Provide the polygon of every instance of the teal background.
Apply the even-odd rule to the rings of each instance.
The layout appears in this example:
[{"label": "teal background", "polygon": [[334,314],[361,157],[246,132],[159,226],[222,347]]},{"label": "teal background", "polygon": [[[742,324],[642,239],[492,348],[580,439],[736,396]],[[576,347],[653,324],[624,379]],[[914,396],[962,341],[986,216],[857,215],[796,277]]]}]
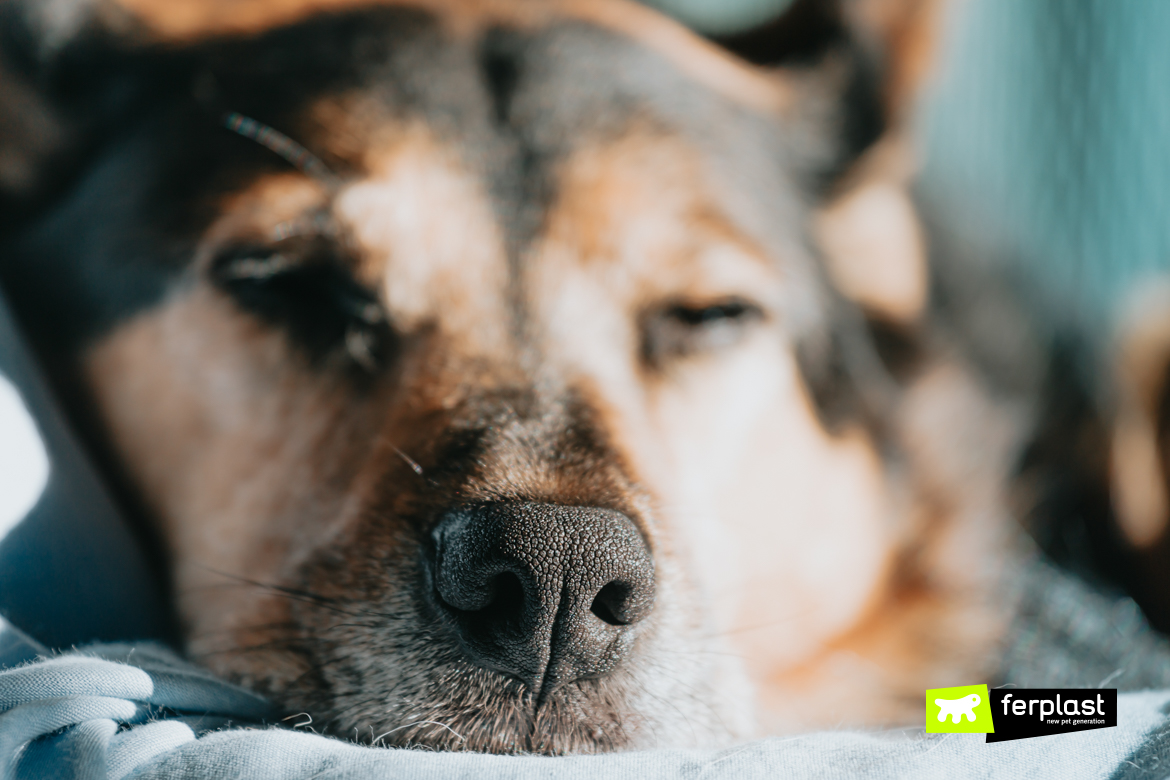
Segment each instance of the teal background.
[{"label": "teal background", "polygon": [[943,65],[922,109],[919,130],[924,159],[920,190],[952,231],[970,243],[987,262],[1010,263],[1036,290],[1039,300],[1077,317],[1100,321],[1113,319],[1126,295],[1151,275],[1170,267],[1170,3],[1165,0],[970,0],[956,4],[946,26]]},{"label": "teal background", "polygon": [[733,33],[753,26],[776,16],[792,0],[643,0],[646,4],[656,7],[698,30],[712,34]]}]

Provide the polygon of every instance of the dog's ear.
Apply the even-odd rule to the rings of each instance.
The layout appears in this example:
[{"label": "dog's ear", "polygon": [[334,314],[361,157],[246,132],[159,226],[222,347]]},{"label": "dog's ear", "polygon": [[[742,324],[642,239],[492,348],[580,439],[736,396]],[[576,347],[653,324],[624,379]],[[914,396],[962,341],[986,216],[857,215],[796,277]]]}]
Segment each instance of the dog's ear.
[{"label": "dog's ear", "polygon": [[777,17],[743,33],[715,38],[726,49],[756,64],[781,71],[797,84],[807,83],[817,111],[825,112],[824,95],[828,95],[827,111],[838,141],[819,175],[823,199],[816,230],[831,278],[844,296],[861,305],[869,315],[898,326],[911,325],[925,310],[928,282],[923,234],[908,191],[914,167],[907,136],[916,96],[930,69],[943,0],[795,0]]},{"label": "dog's ear", "polygon": [[1116,355],[1116,406],[1112,421],[1112,440],[1110,450],[1110,473],[1114,508],[1118,529],[1135,558],[1135,593],[1153,622],[1164,631],[1170,624],[1170,279],[1146,286],[1130,303],[1118,333]]},{"label": "dog's ear", "polygon": [[835,95],[839,142],[837,153],[825,174],[830,185],[881,139],[905,129],[917,94],[931,69],[944,0],[793,0],[775,17],[745,31],[712,37],[713,42],[755,65],[779,70],[791,76],[814,77],[821,92],[826,88]]},{"label": "dog's ear", "polygon": [[0,235],[24,223],[65,187],[94,149],[101,145],[118,124],[146,101],[150,88],[168,76],[153,57],[145,56],[144,34],[131,17],[116,5],[102,0],[0,0]]}]

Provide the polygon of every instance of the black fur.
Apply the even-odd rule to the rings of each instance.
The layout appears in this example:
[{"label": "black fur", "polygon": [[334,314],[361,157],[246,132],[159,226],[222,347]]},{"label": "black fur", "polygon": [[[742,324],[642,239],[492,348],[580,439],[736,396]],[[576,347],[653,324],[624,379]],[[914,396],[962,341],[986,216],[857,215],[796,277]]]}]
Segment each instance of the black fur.
[{"label": "black fur", "polygon": [[861,154],[880,138],[891,122],[882,101],[883,64],[881,59],[859,40],[847,21],[841,0],[798,0],[776,17],[749,30],[731,35],[714,37],[714,41],[735,54],[755,64],[769,67],[813,71],[830,60],[845,70],[844,88],[839,107],[841,128],[839,152],[820,176],[822,188],[827,191]]},{"label": "black fur", "polygon": [[[157,305],[196,273],[190,263],[223,198],[264,173],[292,170],[277,154],[220,126],[223,111],[233,110],[271,126],[306,146],[342,178],[362,175],[363,160],[350,158],[328,143],[330,128],[318,126],[304,109],[324,96],[361,93],[382,107],[390,121],[414,117],[460,154],[466,167],[481,178],[512,258],[516,288],[527,246],[543,227],[560,161],[578,145],[621,135],[634,122],[683,134],[729,176],[753,188],[756,203],[792,202],[791,224],[756,225],[757,230],[795,234],[805,182],[829,182],[876,137],[876,78],[838,20],[822,19],[816,34],[785,33],[793,42],[775,64],[809,73],[839,54],[851,62],[835,123],[801,117],[788,129],[696,84],[663,58],[618,34],[581,22],[563,22],[534,34],[496,28],[470,44],[448,38],[433,17],[419,10],[376,7],[319,16],[258,35],[171,47],[150,42],[141,30],[125,38],[91,27],[61,49],[46,56],[12,5],[0,5],[0,64],[38,96],[62,130],[62,141],[37,158],[40,178],[29,192],[0,191],[0,252],[0,280],[70,415],[132,516],[144,516],[134,491],[120,470],[86,392],[78,360],[85,349],[129,317]],[[285,332],[322,371],[342,366],[352,377],[391,365],[398,346],[390,321],[359,321],[354,312],[377,301],[351,277],[341,246],[330,245],[304,266],[265,280],[223,273],[228,264],[247,255],[260,257],[272,247],[223,247],[209,279],[244,311]],[[860,319],[827,336],[826,346],[802,350],[802,364],[822,415],[836,422],[866,414],[858,383],[865,370],[850,363],[873,352]],[[354,328],[371,337],[371,365],[357,366],[347,358],[346,338]],[[515,289],[516,330],[524,331],[523,294]],[[712,136],[713,124],[728,132]]]}]

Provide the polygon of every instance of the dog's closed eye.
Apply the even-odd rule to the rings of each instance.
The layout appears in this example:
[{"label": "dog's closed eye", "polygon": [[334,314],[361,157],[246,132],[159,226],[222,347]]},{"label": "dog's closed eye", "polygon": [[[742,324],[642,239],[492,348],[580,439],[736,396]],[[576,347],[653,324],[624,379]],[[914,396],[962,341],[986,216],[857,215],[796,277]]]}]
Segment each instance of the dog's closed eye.
[{"label": "dog's closed eye", "polygon": [[339,356],[371,373],[377,372],[387,364],[394,352],[394,335],[385,312],[374,293],[358,282],[338,256],[335,243],[325,238],[296,238],[278,242],[275,246],[245,245],[224,250],[212,263],[210,277],[213,284],[228,295],[241,309],[286,332],[292,342],[317,363]]},{"label": "dog's closed eye", "polygon": [[642,356],[646,364],[654,368],[662,368],[670,360],[718,350],[732,345],[740,340],[750,325],[763,319],[763,310],[758,306],[739,297],[700,303],[674,302],[652,309],[642,317]]}]

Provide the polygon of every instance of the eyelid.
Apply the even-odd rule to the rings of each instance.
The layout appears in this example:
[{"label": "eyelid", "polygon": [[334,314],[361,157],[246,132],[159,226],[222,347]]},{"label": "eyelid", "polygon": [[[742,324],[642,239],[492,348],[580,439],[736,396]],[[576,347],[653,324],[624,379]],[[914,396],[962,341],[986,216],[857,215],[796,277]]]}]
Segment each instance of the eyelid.
[{"label": "eyelid", "polygon": [[222,278],[233,280],[241,280],[246,279],[259,281],[269,279],[303,265],[301,261],[292,258],[280,252],[276,252],[267,256],[243,257],[226,264],[221,271]]},{"label": "eyelid", "polygon": [[341,234],[340,226],[333,214],[328,211],[321,210],[279,223],[272,229],[272,239],[277,242],[297,237],[336,237]]},{"label": "eyelid", "polygon": [[699,300],[679,298],[664,303],[646,312],[642,318],[641,355],[643,363],[657,369],[667,368],[671,360],[711,352],[733,344],[746,334],[751,326],[767,318],[764,307],[742,296],[726,296]]},{"label": "eyelid", "polygon": [[247,245],[226,248],[210,263],[210,281],[247,313],[280,329],[314,361],[330,361],[340,352],[370,374],[374,374],[392,358],[395,342],[392,324],[375,291],[369,289],[354,276],[352,260],[336,242],[319,235],[299,239],[290,237],[285,244]]},{"label": "eyelid", "polygon": [[[351,272],[355,266],[355,259],[344,242],[337,235],[315,230],[291,233],[275,240],[222,246],[210,257],[209,272],[222,282],[245,281],[264,282],[323,263],[337,265]],[[309,215],[304,224],[310,227],[327,226],[329,218],[318,220]]]},{"label": "eyelid", "polygon": [[746,320],[766,317],[765,307],[746,298],[733,295],[699,301],[682,299],[674,302],[662,308],[664,314],[676,316],[680,319],[691,319],[687,315],[708,313],[718,309],[723,311],[723,316],[717,315],[692,324],[699,325],[724,319]]}]

